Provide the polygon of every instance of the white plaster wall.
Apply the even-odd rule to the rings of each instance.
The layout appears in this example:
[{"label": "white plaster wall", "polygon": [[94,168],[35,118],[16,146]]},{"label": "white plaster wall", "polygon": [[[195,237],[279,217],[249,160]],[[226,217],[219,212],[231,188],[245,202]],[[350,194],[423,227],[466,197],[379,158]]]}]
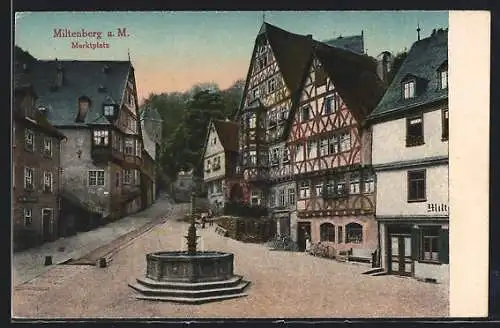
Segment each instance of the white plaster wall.
[{"label": "white plaster wall", "polygon": [[448,141],[442,141],[442,114],[441,109],[429,112],[423,114],[423,120],[424,144],[419,146],[410,147],[406,147],[406,125],[407,119],[403,118],[391,121],[380,123],[373,126],[373,136],[372,161],[373,165],[400,161],[420,159],[428,157],[448,156]]},{"label": "white plaster wall", "polygon": [[426,202],[419,202],[407,203],[407,184],[408,186],[407,175],[408,169],[403,169],[377,172],[376,205],[376,215],[380,216],[429,215],[434,216],[439,215],[448,216],[448,211],[434,212],[428,212],[428,204],[432,203],[437,204],[444,204],[448,206],[448,165],[443,165],[426,167]]}]

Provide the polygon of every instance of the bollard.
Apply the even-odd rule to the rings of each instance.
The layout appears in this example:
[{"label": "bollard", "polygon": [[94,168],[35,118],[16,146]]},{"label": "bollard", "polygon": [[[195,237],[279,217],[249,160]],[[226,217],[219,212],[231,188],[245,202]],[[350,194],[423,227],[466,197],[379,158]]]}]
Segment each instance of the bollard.
[{"label": "bollard", "polygon": [[45,264],[44,262],[45,266],[53,265],[52,264],[52,256],[45,256]]},{"label": "bollard", "polygon": [[107,264],[106,258],[102,257],[99,260],[99,266],[100,268],[104,268],[108,265]]}]

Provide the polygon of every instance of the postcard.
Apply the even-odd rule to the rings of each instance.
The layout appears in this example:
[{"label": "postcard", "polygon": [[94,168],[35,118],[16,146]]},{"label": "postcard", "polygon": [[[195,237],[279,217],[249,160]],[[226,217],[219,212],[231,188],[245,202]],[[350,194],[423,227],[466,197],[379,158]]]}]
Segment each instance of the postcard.
[{"label": "postcard", "polygon": [[482,317],[488,314],[488,211],[489,16],[488,12],[412,11],[327,11],[167,12],[15,12],[12,126],[12,318],[104,318],[179,319],[212,318],[419,318]]}]

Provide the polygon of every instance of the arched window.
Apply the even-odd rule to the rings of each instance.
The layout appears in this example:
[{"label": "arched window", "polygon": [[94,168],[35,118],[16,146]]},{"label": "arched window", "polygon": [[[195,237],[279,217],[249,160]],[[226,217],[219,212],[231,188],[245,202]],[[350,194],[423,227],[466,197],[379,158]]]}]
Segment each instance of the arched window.
[{"label": "arched window", "polygon": [[329,241],[334,242],[335,240],[335,227],[333,224],[329,223],[324,223],[320,225],[320,240],[323,241]]},{"label": "arched window", "polygon": [[360,243],[362,242],[363,234],[363,229],[361,225],[353,222],[353,223],[348,224],[346,227],[346,243]]}]

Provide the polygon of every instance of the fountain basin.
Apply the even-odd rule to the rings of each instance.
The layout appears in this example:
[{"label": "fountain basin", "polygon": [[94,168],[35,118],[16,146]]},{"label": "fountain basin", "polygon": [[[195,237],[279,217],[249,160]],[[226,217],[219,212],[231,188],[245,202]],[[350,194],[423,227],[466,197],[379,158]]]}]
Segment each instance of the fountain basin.
[{"label": "fountain basin", "polygon": [[230,253],[211,251],[198,251],[193,254],[183,251],[168,251],[151,253],[146,255],[147,266],[146,273],[146,277],[155,281],[174,282],[189,282],[193,283],[200,282],[222,281],[234,277],[233,267],[234,255]]}]

